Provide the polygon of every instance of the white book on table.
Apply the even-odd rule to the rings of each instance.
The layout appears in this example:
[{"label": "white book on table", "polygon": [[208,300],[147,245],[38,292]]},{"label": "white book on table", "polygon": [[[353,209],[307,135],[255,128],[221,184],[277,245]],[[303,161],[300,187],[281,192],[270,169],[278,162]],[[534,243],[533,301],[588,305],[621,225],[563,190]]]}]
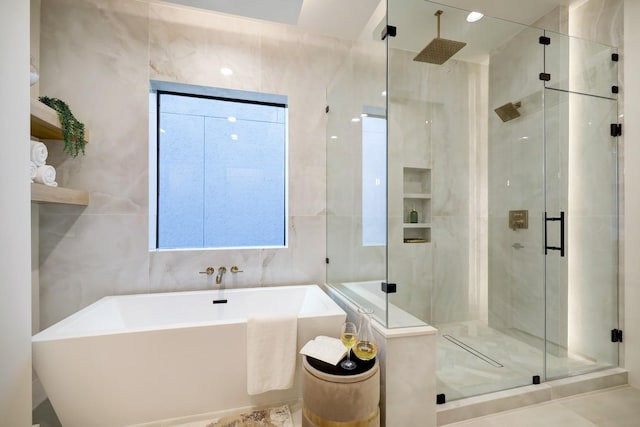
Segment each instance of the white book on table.
[{"label": "white book on table", "polygon": [[329,363],[335,366],[347,354],[347,349],[342,343],[340,339],[324,336],[319,336],[304,345],[300,351],[301,354]]}]

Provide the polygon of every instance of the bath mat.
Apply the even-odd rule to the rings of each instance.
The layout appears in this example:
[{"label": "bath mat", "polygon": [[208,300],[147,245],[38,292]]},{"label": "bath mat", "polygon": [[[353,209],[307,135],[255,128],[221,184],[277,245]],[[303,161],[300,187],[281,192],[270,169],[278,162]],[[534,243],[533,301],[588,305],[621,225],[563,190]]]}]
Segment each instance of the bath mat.
[{"label": "bath mat", "polygon": [[196,422],[192,422],[174,427],[294,427],[292,416],[288,405],[283,406],[257,410],[233,416],[229,416],[218,419]]}]

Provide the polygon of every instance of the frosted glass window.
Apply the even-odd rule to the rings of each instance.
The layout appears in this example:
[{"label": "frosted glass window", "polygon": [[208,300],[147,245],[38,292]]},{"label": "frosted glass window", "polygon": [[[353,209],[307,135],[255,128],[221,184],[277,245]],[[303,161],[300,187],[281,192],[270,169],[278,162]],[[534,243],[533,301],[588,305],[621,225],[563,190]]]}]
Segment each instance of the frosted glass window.
[{"label": "frosted glass window", "polygon": [[157,91],[157,248],[166,249],[189,248],[281,247],[286,245],[286,121],[287,105],[246,100]]},{"label": "frosted glass window", "polygon": [[386,148],[386,119],[381,117],[369,116],[362,118],[362,230],[363,246],[386,245],[386,197],[387,193],[386,180],[387,153]]}]

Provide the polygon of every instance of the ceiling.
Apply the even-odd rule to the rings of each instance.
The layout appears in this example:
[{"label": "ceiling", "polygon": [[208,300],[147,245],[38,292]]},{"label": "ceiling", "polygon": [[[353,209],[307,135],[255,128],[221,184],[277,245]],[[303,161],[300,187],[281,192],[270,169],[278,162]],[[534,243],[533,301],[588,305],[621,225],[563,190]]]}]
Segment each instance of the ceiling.
[{"label": "ceiling", "polygon": [[[168,2],[235,15],[298,26],[303,31],[321,34],[349,40],[378,38],[385,21],[387,1],[383,0],[167,0]],[[418,52],[434,37],[435,19],[432,12],[439,8],[437,4],[424,0],[390,0],[389,13],[390,25],[397,26],[399,35],[395,47]],[[474,29],[462,19],[452,19],[457,15],[462,16],[462,11],[448,10],[442,17],[442,37],[454,39],[465,37],[474,41],[461,51],[462,59],[476,62],[501,40],[511,36],[516,26],[496,20],[486,20],[484,25],[477,24]],[[560,5],[567,6],[586,0],[439,0],[441,4],[462,9],[480,11],[486,15],[530,25]]]},{"label": "ceiling", "polygon": [[[169,2],[236,15],[300,26],[301,30],[337,36],[348,39],[358,37],[379,5],[385,6],[386,1],[382,0],[166,0]],[[439,3],[463,9],[479,11],[487,15],[525,24],[531,24],[559,5],[568,5],[586,0],[440,0]],[[411,0],[416,6],[426,0]]]},{"label": "ceiling", "polygon": [[473,10],[481,12],[486,15],[528,25],[532,24],[558,6],[568,6],[575,3],[581,3],[586,0],[441,0],[440,3],[466,10]]}]

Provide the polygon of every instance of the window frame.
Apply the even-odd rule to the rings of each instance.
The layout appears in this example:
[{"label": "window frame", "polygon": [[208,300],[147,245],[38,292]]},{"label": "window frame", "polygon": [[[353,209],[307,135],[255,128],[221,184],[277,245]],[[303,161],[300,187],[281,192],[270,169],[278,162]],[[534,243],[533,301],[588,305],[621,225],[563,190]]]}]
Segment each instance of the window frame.
[{"label": "window frame", "polygon": [[[283,95],[270,94],[223,88],[201,86],[152,80],[150,84],[149,105],[149,199],[148,207],[149,219],[149,251],[192,251],[270,249],[283,249],[288,248],[289,229],[289,142],[288,99]],[[270,106],[283,108],[284,116],[284,166],[284,171],[283,245],[228,246],[208,247],[187,247],[165,248],[159,247],[159,240],[160,164],[160,95],[174,95],[205,99]]]}]

